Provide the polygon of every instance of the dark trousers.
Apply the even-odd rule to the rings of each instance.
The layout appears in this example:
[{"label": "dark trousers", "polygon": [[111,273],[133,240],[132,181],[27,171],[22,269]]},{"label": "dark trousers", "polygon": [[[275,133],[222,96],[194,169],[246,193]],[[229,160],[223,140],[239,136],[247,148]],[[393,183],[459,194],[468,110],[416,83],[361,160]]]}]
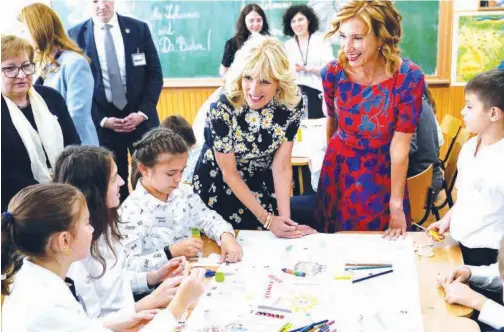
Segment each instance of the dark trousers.
[{"label": "dark trousers", "polygon": [[[128,150],[132,155],[133,153],[132,145],[141,138],[142,134],[137,129],[130,133],[116,133],[109,129],[101,128],[101,132],[105,131],[105,133],[100,136],[101,145],[112,151],[114,155],[118,173],[125,182],[125,183],[120,189],[120,199],[122,203],[129,195],[128,184],[129,175],[128,174]],[[132,187],[136,185],[132,183]]]},{"label": "dark trousers", "polygon": [[308,119],[317,119],[325,117],[325,116],[322,110],[322,105],[323,97],[322,92],[316,89],[302,85],[298,85],[303,95],[305,94],[308,99]]},{"label": "dark trousers", "polygon": [[461,244],[460,245],[465,266],[466,265],[478,266],[487,265],[491,265],[497,262],[498,249],[482,248],[468,248]]},{"label": "dark trousers", "polygon": [[300,224],[307,225],[317,230],[317,225],[316,221],[314,217],[314,212],[316,200],[316,194],[306,194],[308,195],[297,196],[293,196],[290,201],[291,205],[291,219],[296,222]]}]

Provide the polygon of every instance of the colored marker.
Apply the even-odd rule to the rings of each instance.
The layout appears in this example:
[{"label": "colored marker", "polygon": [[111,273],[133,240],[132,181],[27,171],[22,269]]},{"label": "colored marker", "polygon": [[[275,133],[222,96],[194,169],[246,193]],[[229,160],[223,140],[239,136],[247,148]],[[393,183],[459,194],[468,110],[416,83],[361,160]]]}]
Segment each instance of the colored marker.
[{"label": "colored marker", "polygon": [[389,270],[379,273],[368,276],[358,279],[352,281],[352,283],[356,283],[373,278],[387,274],[391,273],[394,271],[392,270]]},{"label": "colored marker", "polygon": [[282,268],[282,271],[285,273],[293,275],[300,277],[305,277],[306,275],[306,273],[302,272],[298,272],[290,269],[284,268]]},{"label": "colored marker", "polygon": [[292,323],[290,322],[286,323],[280,330],[280,332],[288,332],[291,327],[292,327]]},{"label": "colored marker", "polygon": [[191,228],[191,234],[193,238],[201,238],[201,236],[200,229],[195,227],[196,228]]}]

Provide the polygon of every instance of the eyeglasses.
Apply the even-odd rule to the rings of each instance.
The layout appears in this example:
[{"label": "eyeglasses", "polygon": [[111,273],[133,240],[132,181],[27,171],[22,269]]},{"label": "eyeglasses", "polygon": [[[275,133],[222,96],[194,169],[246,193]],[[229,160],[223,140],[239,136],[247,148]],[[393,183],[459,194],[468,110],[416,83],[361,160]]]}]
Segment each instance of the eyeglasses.
[{"label": "eyeglasses", "polygon": [[12,66],[5,67],[1,68],[2,71],[7,78],[15,78],[19,75],[19,71],[22,70],[24,74],[28,76],[34,74],[35,72],[35,65],[32,61],[31,63],[25,64],[20,67]]}]

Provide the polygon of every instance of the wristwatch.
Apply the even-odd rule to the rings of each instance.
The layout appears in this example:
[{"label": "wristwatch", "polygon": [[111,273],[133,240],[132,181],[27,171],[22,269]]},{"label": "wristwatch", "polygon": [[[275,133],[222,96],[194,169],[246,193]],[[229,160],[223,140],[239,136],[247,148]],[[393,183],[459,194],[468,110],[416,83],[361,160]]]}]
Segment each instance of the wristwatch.
[{"label": "wristwatch", "polygon": [[165,246],[164,249],[165,254],[168,260],[171,260],[173,257],[172,252],[171,254],[170,248],[169,246]]}]

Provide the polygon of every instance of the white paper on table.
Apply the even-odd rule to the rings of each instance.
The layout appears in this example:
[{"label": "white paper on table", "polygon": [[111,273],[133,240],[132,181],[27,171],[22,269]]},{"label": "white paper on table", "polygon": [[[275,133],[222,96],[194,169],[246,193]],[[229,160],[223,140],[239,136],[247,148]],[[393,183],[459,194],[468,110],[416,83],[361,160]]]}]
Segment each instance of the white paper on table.
[{"label": "white paper on table", "polygon": [[220,255],[215,253],[211,253],[208,257],[199,257],[197,261],[196,262],[192,262],[191,265],[193,267],[217,267],[221,265],[220,261],[221,257]]}]

